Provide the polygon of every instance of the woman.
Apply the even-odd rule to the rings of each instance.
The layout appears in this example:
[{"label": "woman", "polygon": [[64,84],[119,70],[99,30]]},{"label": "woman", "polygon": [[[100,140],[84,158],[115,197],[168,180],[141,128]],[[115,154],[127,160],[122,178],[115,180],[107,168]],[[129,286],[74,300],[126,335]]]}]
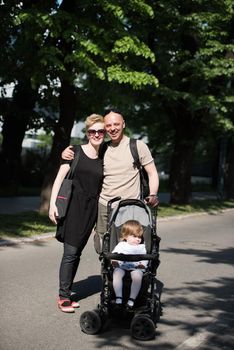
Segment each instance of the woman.
[{"label": "woman", "polygon": [[105,135],[104,125],[102,115],[93,114],[87,118],[85,124],[88,143],[81,146],[79,159],[75,169],[73,180],[73,190],[71,199],[64,222],[60,223],[56,220],[58,213],[56,205],[56,198],[61,185],[70,168],[71,161],[62,161],[61,165],[53,185],[51,195],[49,213],[49,217],[53,223],[58,224],[58,231],[62,225],[64,235],[63,240],[64,250],[61,262],[59,276],[59,290],[58,307],[64,312],[70,313],[75,311],[74,309],[80,306],[77,301],[72,300],[71,293],[72,284],[78,268],[81,254],[89,238],[97,218],[97,213],[98,199],[101,188],[103,176],[103,167],[102,160],[98,158],[98,152]]}]

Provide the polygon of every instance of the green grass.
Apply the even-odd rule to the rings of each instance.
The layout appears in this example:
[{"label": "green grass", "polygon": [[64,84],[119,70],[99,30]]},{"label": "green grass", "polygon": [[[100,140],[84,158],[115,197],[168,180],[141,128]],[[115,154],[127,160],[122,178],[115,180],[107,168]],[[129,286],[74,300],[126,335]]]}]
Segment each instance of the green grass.
[{"label": "green grass", "polygon": [[[50,232],[55,232],[56,226],[51,223],[49,219],[46,215],[41,215],[36,212],[25,212],[27,213],[15,214],[0,214],[0,239],[5,239],[8,237],[12,238],[21,237],[29,237],[34,235],[38,235]],[[189,205],[172,205],[163,203],[159,205],[158,214],[158,218],[162,218],[174,216],[179,215],[187,215],[193,213],[200,212],[198,213],[205,212],[211,213],[214,212],[220,212],[225,209],[234,208],[234,200],[230,201],[216,201],[205,200],[201,201],[197,201]]]},{"label": "green grass", "polygon": [[162,203],[159,207],[158,214],[159,217],[165,217],[177,215],[187,215],[193,213],[205,212],[209,213],[216,212],[220,212],[225,209],[234,208],[234,200],[225,201],[203,200],[201,201],[197,201],[192,203],[188,205],[175,205]]},{"label": "green grass", "polygon": [[8,237],[14,238],[19,237],[29,237],[35,235],[39,235],[43,233],[55,232],[56,226],[51,223],[47,215],[41,215],[36,212],[24,212],[26,213],[14,214],[0,214],[0,239]]}]

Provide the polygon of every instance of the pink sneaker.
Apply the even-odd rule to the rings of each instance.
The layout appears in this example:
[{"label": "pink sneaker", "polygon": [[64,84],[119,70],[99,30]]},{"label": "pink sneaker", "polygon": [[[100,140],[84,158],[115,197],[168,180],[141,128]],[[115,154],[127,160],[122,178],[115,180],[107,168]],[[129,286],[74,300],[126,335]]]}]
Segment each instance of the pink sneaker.
[{"label": "pink sneaker", "polygon": [[71,301],[71,306],[74,308],[79,308],[80,306],[79,302],[77,301]]},{"label": "pink sneaker", "polygon": [[75,311],[73,305],[72,307],[72,302],[68,299],[62,299],[58,298],[57,303],[60,310],[67,313],[73,313]]}]

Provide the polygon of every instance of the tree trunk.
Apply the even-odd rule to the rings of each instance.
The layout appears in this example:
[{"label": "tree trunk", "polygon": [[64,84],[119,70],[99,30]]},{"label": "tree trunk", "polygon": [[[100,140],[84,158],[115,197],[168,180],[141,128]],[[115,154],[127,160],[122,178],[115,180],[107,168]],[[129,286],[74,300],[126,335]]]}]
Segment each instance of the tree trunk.
[{"label": "tree trunk", "polygon": [[201,129],[200,117],[196,118],[180,106],[180,110],[177,111],[178,115],[174,116],[173,123],[175,133],[174,136],[174,147],[171,159],[169,185],[170,183],[170,202],[173,204],[187,204],[191,202],[192,187],[191,182],[192,168],[194,152],[197,143],[199,138],[199,133]]},{"label": "tree trunk", "polygon": [[230,139],[229,138],[227,153],[226,165],[225,174],[225,190],[227,199],[234,199],[234,156],[234,142]]},{"label": "tree trunk", "polygon": [[[41,192],[41,203],[39,211],[41,213],[48,213],[51,192],[52,186],[60,165],[61,152],[69,145],[71,132],[75,119],[76,107],[75,88],[73,84],[74,75],[73,66],[69,63],[65,63],[66,73],[65,77],[60,77],[61,85],[59,100],[60,111],[60,115],[58,123],[56,127],[48,165],[48,170],[45,176]],[[66,56],[72,53],[74,48],[71,41],[61,38],[58,44],[63,55],[64,61]],[[60,9],[69,13],[69,14],[73,14],[75,5],[73,1],[63,0],[60,5]],[[67,30],[67,20],[65,17],[63,23],[64,30]]]},{"label": "tree trunk", "polygon": [[192,187],[191,182],[192,168],[193,156],[196,143],[192,144],[190,139],[187,143],[186,140],[182,140],[177,138],[175,142],[173,153],[171,158],[170,173],[170,177],[169,181],[170,185],[170,202],[174,204],[187,204],[191,202],[191,197]]},{"label": "tree trunk", "polygon": [[70,82],[66,80],[61,80],[61,86],[59,99],[60,111],[60,117],[58,123],[56,127],[52,145],[51,152],[48,163],[48,170],[45,176],[41,192],[41,204],[39,209],[40,213],[47,213],[49,208],[49,204],[51,191],[53,183],[60,165],[61,152],[69,145],[71,132],[72,128],[74,124],[76,107],[75,109],[75,93],[74,86]]},{"label": "tree trunk", "polygon": [[8,189],[8,193],[15,195],[17,194],[18,187],[20,183],[20,173],[21,159],[22,143],[35,105],[37,93],[36,90],[32,90],[30,82],[25,80],[24,82],[20,81],[14,90],[13,99],[8,110],[4,116],[4,120],[3,124],[2,133],[3,138],[0,158],[1,170],[0,176],[1,186]]}]

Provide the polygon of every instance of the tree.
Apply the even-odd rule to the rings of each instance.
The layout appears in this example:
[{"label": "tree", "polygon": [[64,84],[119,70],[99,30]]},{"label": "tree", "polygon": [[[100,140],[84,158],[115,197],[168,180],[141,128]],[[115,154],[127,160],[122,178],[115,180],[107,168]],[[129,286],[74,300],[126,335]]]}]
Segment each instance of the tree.
[{"label": "tree", "polygon": [[231,138],[229,138],[227,147],[227,157],[225,165],[226,165],[225,183],[226,197],[229,199],[233,199],[234,197],[234,184],[233,180],[234,176],[234,144],[233,137]]},{"label": "tree", "polygon": [[1,174],[0,178],[2,187],[9,187],[11,193],[17,193],[20,177],[21,156],[22,144],[29,122],[32,117],[37,95],[35,91],[31,89],[30,81],[26,79],[17,83],[15,87],[12,100],[4,114],[4,123],[2,129],[2,134],[3,138],[2,143],[1,156],[0,160],[1,168],[5,170]]},{"label": "tree", "polygon": [[139,101],[139,106],[143,107],[142,115],[146,118],[148,126],[150,140],[159,145],[167,144],[171,151],[170,172],[171,203],[189,203],[191,196],[191,173],[194,151],[201,136],[205,135],[207,129],[219,130],[219,134],[223,134],[227,128],[233,131],[233,121],[230,117],[234,102],[233,89],[230,89],[230,82],[233,78],[234,66],[234,60],[226,53],[233,52],[234,48],[232,39],[234,14],[233,1],[229,0],[214,1],[202,1],[198,0],[190,1],[173,0],[157,1],[153,0],[149,2],[155,13],[155,17],[149,21],[147,29],[150,49],[157,54],[156,64],[152,64],[152,73],[156,75],[159,80],[159,89],[149,88]]},{"label": "tree", "polygon": [[[102,80],[115,81],[121,84],[129,84],[135,88],[150,84],[157,85],[157,79],[141,69],[141,61],[154,61],[154,56],[146,44],[137,38],[137,32],[131,33],[132,22],[140,15],[149,17],[153,15],[152,9],[142,0],[136,0],[125,3],[118,1],[107,2],[103,0],[95,1],[74,2],[63,0],[60,7],[46,13],[45,8],[34,5],[30,8],[22,10],[18,16],[20,28],[24,28],[24,32],[27,40],[38,48],[36,52],[37,67],[31,78],[35,85],[47,85],[51,82],[58,81],[58,86],[57,90],[59,98],[60,117],[54,129],[55,133],[49,165],[48,173],[45,178],[42,191],[42,199],[41,212],[47,211],[51,186],[59,163],[59,156],[62,150],[69,142],[71,129],[78,110],[79,102],[77,98],[87,79],[92,76]],[[132,63],[132,58],[136,56],[140,58]]]},{"label": "tree", "polygon": [[[19,17],[22,12],[32,8],[33,5],[31,1],[24,1],[22,2],[10,0],[2,3],[0,7],[1,11],[1,42],[0,67],[1,87],[8,83],[12,83],[15,85],[12,98],[7,97],[3,95],[1,98],[1,114],[3,122],[2,134],[3,138],[2,143],[0,159],[1,168],[5,168],[0,176],[1,184],[10,188],[12,193],[16,194],[19,183],[20,173],[22,142],[27,129],[33,127],[37,123],[38,116],[35,110],[36,103],[38,99],[38,89],[39,85],[34,84],[32,80],[35,70],[37,66],[36,55],[38,48],[35,42],[29,42],[27,36],[26,29],[23,25],[19,27]],[[48,1],[46,5],[47,9],[53,1]]]}]

